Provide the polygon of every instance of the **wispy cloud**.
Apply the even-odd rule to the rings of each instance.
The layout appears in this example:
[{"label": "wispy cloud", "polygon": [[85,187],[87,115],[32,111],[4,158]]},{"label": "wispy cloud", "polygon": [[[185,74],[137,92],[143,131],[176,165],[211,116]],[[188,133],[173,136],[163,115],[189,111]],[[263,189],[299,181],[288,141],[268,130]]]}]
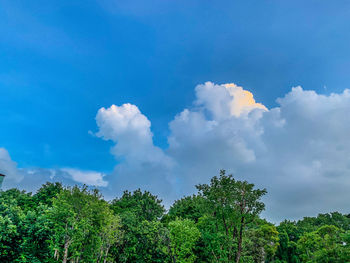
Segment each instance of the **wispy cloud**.
[{"label": "wispy cloud", "polygon": [[76,182],[92,186],[105,187],[108,185],[108,182],[104,180],[105,174],[99,172],[93,171],[85,171],[77,169],[68,168],[64,168],[60,170],[67,173],[72,177],[72,179]]}]

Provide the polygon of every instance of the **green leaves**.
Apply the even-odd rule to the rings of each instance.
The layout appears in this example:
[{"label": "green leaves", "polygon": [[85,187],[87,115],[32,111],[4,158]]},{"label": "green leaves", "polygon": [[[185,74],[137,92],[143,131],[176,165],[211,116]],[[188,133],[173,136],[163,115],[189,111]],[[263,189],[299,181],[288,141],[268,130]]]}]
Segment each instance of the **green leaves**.
[{"label": "green leaves", "polygon": [[174,203],[169,210],[167,217],[164,221],[174,220],[178,217],[185,219],[190,219],[196,222],[197,223],[200,217],[203,216],[203,212],[205,204],[204,201],[205,201],[203,197],[198,195],[194,195],[192,196],[188,196],[174,202]]},{"label": "green leaves", "polygon": [[335,262],[333,263],[342,262],[347,262],[350,258],[349,247],[347,247],[346,239],[346,235],[344,235],[342,230],[332,225],[324,225],[315,231],[306,233],[299,239],[297,246],[297,250],[299,255],[302,262]]},{"label": "green leaves", "polygon": [[108,258],[110,247],[117,242],[120,234],[120,221],[119,217],[113,214],[109,207],[108,203],[101,199],[100,194],[95,190],[90,191],[85,186],[81,188],[77,187],[62,189],[53,201],[52,208],[48,210],[47,215],[53,226],[54,230],[51,239],[51,248],[53,256],[58,260],[61,259],[64,261],[69,259],[72,260],[87,262],[96,262],[96,258],[101,261]]},{"label": "green leaves", "polygon": [[213,219],[215,222],[216,232],[222,232],[225,234],[219,246],[221,250],[225,247],[225,253],[223,260],[221,251],[212,251],[213,256],[218,259],[225,262],[232,262],[235,257],[235,262],[240,262],[240,258],[242,253],[242,243],[246,225],[250,223],[263,211],[265,206],[260,200],[263,195],[266,194],[266,190],[254,189],[254,185],[244,181],[236,181],[232,175],[226,175],[225,171],[221,169],[219,177],[214,176],[211,180],[209,185],[205,184],[197,185],[196,187],[199,191],[200,195],[204,198],[206,213],[212,215]]},{"label": "green leaves", "polygon": [[120,216],[122,225],[123,237],[117,247],[114,248],[112,252],[118,262],[166,262],[166,242],[167,238],[166,229],[159,221],[165,211],[164,207],[161,204],[161,200],[147,191],[143,192],[139,189],[133,192],[125,191],[122,197],[112,201],[111,208],[113,209],[114,213]]},{"label": "green leaves", "polygon": [[243,259],[250,258],[255,262],[272,261],[279,245],[279,233],[274,225],[265,223],[257,227],[249,228],[243,242],[244,249],[243,254]]},{"label": "green leaves", "polygon": [[321,214],[316,217],[307,217],[297,222],[283,221],[277,227],[258,216],[265,207],[260,198],[267,193],[265,189],[256,189],[253,184],[237,180],[221,171],[219,177],[213,177],[208,184],[197,185],[198,194],[185,197],[175,202],[166,215],[161,199],[147,191],[137,190],[133,192],[125,191],[122,196],[109,203],[105,201],[97,190],[91,190],[87,187],[64,187],[59,183],[46,183],[34,195],[15,189],[0,192],[0,262],[37,263],[53,263],[58,262],[83,263],[178,263],[239,262],[243,263],[264,262],[288,263],[311,262],[350,262],[350,217],[337,213]]},{"label": "green leaves", "polygon": [[125,212],[130,212],[134,214],[137,218],[137,220],[142,221],[146,220],[151,221],[160,219],[163,215],[165,211],[164,207],[161,204],[162,201],[147,191],[142,192],[139,188],[133,192],[124,191],[123,196],[112,201],[112,208],[116,214],[122,214]]},{"label": "green leaves", "polygon": [[182,263],[191,263],[195,262],[196,257],[193,252],[195,245],[197,241],[200,237],[200,233],[196,226],[194,222],[188,219],[180,220],[182,219],[177,219],[169,223],[170,241],[171,254],[175,262]]},{"label": "green leaves", "polygon": [[58,182],[54,183],[47,182],[46,184],[42,185],[42,186],[33,197],[33,200],[37,205],[38,203],[43,204],[48,206],[52,206],[53,199],[57,197],[57,196],[63,189],[63,187],[60,182],[59,184]]}]

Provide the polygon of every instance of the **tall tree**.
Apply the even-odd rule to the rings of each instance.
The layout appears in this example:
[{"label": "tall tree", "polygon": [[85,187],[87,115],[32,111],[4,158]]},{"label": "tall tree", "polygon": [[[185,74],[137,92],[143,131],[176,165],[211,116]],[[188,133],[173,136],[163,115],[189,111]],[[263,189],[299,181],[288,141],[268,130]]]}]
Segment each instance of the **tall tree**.
[{"label": "tall tree", "polygon": [[[225,241],[228,245],[227,258],[227,262],[232,262],[234,257],[236,263],[239,263],[242,253],[242,242],[245,229],[245,226],[251,222],[263,211],[265,206],[263,202],[260,201],[261,197],[268,192],[264,189],[254,189],[254,184],[251,184],[246,181],[239,181],[234,179],[232,175],[226,175],[225,170],[221,170],[219,177],[213,177],[210,182],[210,184],[201,184],[196,186],[200,193],[206,201],[207,212],[211,213],[216,222],[219,231],[219,224],[225,233]],[[238,247],[235,249],[235,243]]]}]

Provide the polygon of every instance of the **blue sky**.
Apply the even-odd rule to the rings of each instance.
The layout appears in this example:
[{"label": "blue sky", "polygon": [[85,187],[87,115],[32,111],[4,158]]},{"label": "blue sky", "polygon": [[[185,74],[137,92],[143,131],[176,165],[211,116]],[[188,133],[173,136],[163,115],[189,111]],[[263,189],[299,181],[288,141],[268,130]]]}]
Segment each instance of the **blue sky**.
[{"label": "blue sky", "polygon": [[[19,169],[52,169],[71,168],[105,173],[110,182],[119,177],[116,165],[126,156],[111,154],[111,147],[120,141],[119,137],[107,139],[103,131],[99,136],[110,141],[104,141],[93,134],[99,131],[95,118],[99,109],[126,103],[136,105],[142,115],[147,117],[151,124],[154,146],[173,158],[168,141],[173,133],[168,124],[186,108],[194,109],[200,93],[195,91],[195,87],[208,81],[218,84],[234,83],[253,93],[255,100],[270,109],[279,106],[275,99],[285,97],[292,87],[300,85],[306,90],[312,90],[319,94],[341,93],[350,85],[350,1],[212,1],[204,0],[196,1],[138,0],[34,1],[0,0],[0,144],[17,164]],[[231,170],[240,165],[233,164],[226,167]],[[184,180],[177,178],[181,189]],[[350,163],[345,159],[344,168]]]}]

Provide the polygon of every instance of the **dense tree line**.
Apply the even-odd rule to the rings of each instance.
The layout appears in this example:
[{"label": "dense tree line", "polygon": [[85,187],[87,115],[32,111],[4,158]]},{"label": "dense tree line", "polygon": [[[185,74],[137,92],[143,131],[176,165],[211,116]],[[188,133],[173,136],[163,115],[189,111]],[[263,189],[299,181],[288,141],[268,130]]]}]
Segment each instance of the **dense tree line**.
[{"label": "dense tree line", "polygon": [[339,263],[350,262],[350,216],[337,213],[321,214],[316,217],[307,217],[299,221],[283,221],[277,227],[258,216],[265,209],[261,197],[266,194],[266,189],[256,189],[253,184],[243,181],[239,181],[221,171],[220,175],[212,178],[209,184],[196,185],[198,193],[192,196],[188,196],[176,201],[167,212],[158,198],[149,192],[138,190],[133,192],[125,191],[123,195],[110,202],[105,201],[97,190],[91,190],[86,187],[65,187],[58,183],[46,183],[34,194],[14,189],[0,192],[0,262],[29,262],[33,263],[46,262],[96,263],[119,262],[160,262],[178,263],[211,262],[276,262],[280,263],[315,262],[328,262]]}]

